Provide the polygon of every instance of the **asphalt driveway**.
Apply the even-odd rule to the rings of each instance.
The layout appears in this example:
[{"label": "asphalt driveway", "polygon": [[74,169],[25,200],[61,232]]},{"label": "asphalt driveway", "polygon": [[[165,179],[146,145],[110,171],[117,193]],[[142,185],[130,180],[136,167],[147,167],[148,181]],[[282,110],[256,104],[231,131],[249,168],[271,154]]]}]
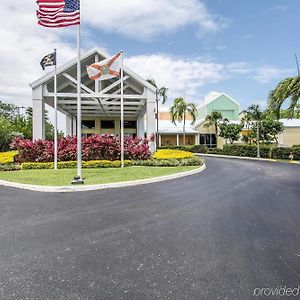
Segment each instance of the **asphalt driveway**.
[{"label": "asphalt driveway", "polygon": [[[260,298],[253,295],[256,288],[300,287],[300,166],[280,163],[263,162],[208,158],[206,170],[200,174],[170,181],[133,187],[87,192],[50,194],[0,187],[0,299],[139,299],[239,299],[249,299]],[[269,297],[265,299],[280,299],[280,297]]]}]

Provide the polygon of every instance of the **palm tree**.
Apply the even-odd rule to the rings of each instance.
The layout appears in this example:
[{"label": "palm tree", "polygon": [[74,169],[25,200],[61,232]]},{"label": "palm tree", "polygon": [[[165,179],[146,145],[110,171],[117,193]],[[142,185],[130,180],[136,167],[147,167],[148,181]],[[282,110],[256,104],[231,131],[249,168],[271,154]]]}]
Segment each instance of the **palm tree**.
[{"label": "palm tree", "polygon": [[260,136],[259,129],[260,123],[263,118],[264,113],[261,110],[259,105],[251,105],[246,111],[249,116],[251,120],[256,121],[257,126],[256,127],[257,131],[257,135],[256,139],[257,143],[257,156],[259,159],[260,155],[260,151],[259,144]]},{"label": "palm tree", "polygon": [[219,112],[215,111],[210,114],[206,116],[205,120],[204,127],[207,127],[214,126],[215,130],[216,137],[218,136],[218,132],[219,126],[223,120],[222,114]]},{"label": "palm tree", "polygon": [[158,88],[156,83],[155,80],[150,78],[151,79],[147,79],[147,82],[154,86],[156,89],[156,120],[157,124],[156,135],[156,142],[158,146],[159,144],[159,125],[158,106],[160,100],[162,100],[162,104],[166,104],[165,103],[167,100],[167,94],[168,88],[164,87],[162,87]]},{"label": "palm tree", "polygon": [[281,107],[286,99],[290,100],[289,108],[288,109],[289,117],[293,117],[294,111],[297,106],[300,96],[300,77],[298,74],[298,76],[286,78],[280,82],[279,83],[275,89],[270,92],[268,104],[271,111],[274,112],[277,118],[280,118],[280,111]]},{"label": "palm tree", "polygon": [[180,121],[179,122],[183,121],[183,143],[185,146],[185,133],[186,115],[188,114],[192,117],[192,121],[191,124],[195,124],[197,111],[195,104],[191,103],[186,103],[184,99],[181,97],[175,99],[173,104],[170,108],[170,112],[172,120],[172,123],[176,125],[176,121]]}]

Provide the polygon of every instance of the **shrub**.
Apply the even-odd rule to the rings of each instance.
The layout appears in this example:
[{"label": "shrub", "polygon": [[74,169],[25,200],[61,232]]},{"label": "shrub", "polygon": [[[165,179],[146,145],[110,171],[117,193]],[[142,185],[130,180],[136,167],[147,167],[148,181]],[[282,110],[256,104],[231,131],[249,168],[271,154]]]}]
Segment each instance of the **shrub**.
[{"label": "shrub", "polygon": [[286,148],[277,148],[273,149],[273,158],[278,159],[289,159],[289,156],[292,152],[293,156],[293,159],[296,160],[300,160],[300,147],[288,147]]},{"label": "shrub", "polygon": [[151,159],[142,161],[140,160],[134,161],[134,165],[139,166],[144,166],[163,167],[183,166],[199,166],[203,164],[203,160],[200,158],[196,156],[195,156],[191,158],[181,159]]},{"label": "shrub", "polygon": [[[232,145],[226,144],[228,145],[224,145],[223,149],[222,154],[227,155],[237,156],[250,157],[256,157],[257,155],[257,147],[254,145]],[[271,158],[272,156],[271,148],[269,146],[261,145],[260,146],[260,156],[263,158]]]},{"label": "shrub", "polygon": [[2,164],[13,163],[15,156],[19,153],[16,151],[10,151],[6,152],[0,152],[0,164]]},{"label": "shrub", "polygon": [[5,164],[0,164],[0,171],[14,171],[22,169],[20,168],[22,167],[18,164],[11,163],[7,163]]},{"label": "shrub", "polygon": [[[84,161],[97,160],[120,160],[120,143],[118,138],[106,134],[104,135],[96,135],[86,138],[82,138],[82,158]],[[12,142],[11,147],[18,150],[17,161],[21,163],[26,162],[52,162],[54,158],[54,152],[53,141],[43,140],[33,141],[22,139],[17,137]],[[142,160],[150,158],[151,154],[149,148],[147,139],[127,137],[124,140],[124,153],[125,159],[131,160],[132,159],[138,159]],[[58,144],[58,161],[75,161],[77,158],[77,137],[68,136],[68,137],[59,139]]]},{"label": "shrub", "polygon": [[157,148],[160,149],[168,149],[179,150],[188,151],[194,153],[207,153],[208,149],[205,145],[182,145],[180,146],[162,146]]},{"label": "shrub", "polygon": [[[85,168],[114,168],[121,167],[121,161],[98,160],[93,160],[95,161],[83,161],[82,163],[82,167]],[[22,163],[21,168],[22,170],[37,169],[52,169],[55,167],[54,166],[53,162],[45,163],[36,163],[32,162],[34,163]],[[77,162],[73,161],[65,161],[63,162],[58,162],[58,168],[61,169],[69,169],[76,168],[77,166]],[[128,160],[124,160],[124,165],[125,167],[132,166],[133,162]]]},{"label": "shrub", "polygon": [[165,149],[160,149],[156,152],[154,153],[153,158],[156,159],[178,159],[189,158],[193,157],[193,153],[186,151],[179,150]]}]

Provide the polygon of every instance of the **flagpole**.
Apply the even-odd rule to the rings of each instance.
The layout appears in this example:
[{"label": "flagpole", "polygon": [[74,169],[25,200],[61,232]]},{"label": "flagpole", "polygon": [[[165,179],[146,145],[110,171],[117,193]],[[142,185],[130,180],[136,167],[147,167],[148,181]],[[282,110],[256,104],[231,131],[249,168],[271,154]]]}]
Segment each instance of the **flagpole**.
[{"label": "flagpole", "polygon": [[57,170],[58,168],[57,164],[58,158],[58,143],[57,124],[57,51],[58,50],[54,49],[55,68],[54,77],[54,104],[55,112],[54,137],[54,169]]},{"label": "flagpole", "polygon": [[121,89],[121,167],[124,168],[124,91],[123,74],[123,49],[121,52]]},{"label": "flagpole", "polygon": [[80,35],[80,24],[78,24],[77,29],[77,175],[72,182],[73,183],[83,183],[82,176],[82,153],[81,132],[81,56]]}]

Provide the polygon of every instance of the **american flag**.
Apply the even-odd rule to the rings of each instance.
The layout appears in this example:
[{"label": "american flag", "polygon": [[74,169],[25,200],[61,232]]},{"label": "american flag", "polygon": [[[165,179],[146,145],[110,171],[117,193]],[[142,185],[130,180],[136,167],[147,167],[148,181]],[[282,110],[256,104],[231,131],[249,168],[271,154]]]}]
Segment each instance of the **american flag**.
[{"label": "american flag", "polygon": [[45,27],[64,27],[73,25],[80,24],[80,0],[37,0],[37,2],[39,9],[37,10],[38,24]]}]

